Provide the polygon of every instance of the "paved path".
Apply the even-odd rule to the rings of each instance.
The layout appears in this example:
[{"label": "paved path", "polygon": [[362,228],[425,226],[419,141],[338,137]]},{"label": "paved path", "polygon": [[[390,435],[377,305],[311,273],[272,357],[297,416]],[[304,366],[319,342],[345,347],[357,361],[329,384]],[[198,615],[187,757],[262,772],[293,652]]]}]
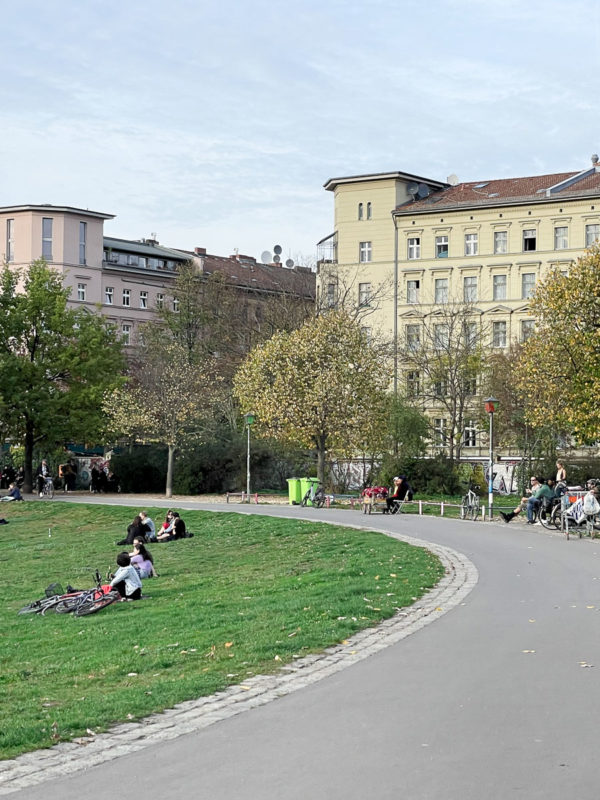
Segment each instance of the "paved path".
[{"label": "paved path", "polygon": [[[462,604],[411,635],[343,669],[332,652],[328,677],[265,704],[258,691],[248,713],[231,714],[207,727],[174,739],[160,735],[154,744],[135,750],[124,729],[123,757],[14,793],[12,797],[49,800],[85,794],[91,800],[105,796],[113,785],[120,794],[152,800],[159,797],[238,798],[396,798],[453,800],[523,798],[597,797],[594,751],[598,700],[600,577],[600,541],[571,540],[541,529],[412,517],[363,517],[349,511],[257,507],[250,511],[325,519],[415,536],[442,545],[455,574],[463,574],[462,587],[446,587]],[[190,730],[199,727],[192,708],[184,708],[175,728]],[[480,578],[472,593],[465,595],[474,578],[468,560],[476,565]],[[282,693],[282,684],[271,687],[273,699]],[[435,607],[425,615],[435,618]],[[287,673],[292,683],[299,676]],[[68,752],[63,760],[68,772]]]}]

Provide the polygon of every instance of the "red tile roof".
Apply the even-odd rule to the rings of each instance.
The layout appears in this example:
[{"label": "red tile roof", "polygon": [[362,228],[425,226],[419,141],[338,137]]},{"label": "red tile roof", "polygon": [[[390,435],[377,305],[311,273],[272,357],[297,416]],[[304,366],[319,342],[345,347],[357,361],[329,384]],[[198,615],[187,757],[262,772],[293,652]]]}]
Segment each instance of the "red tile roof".
[{"label": "red tile roof", "polygon": [[[401,214],[421,213],[446,209],[454,209],[483,206],[545,201],[582,195],[600,196],[600,172],[592,172],[588,176],[577,172],[567,172],[555,174],[515,178],[482,180],[458,184],[432,193],[428,197],[397,206],[396,213]],[[572,178],[581,174],[581,178],[566,186],[558,188],[547,197],[546,190]]]},{"label": "red tile roof", "polygon": [[203,270],[205,274],[219,273],[223,275],[226,282],[239,288],[274,293],[290,294],[306,299],[315,299],[316,274],[307,268],[300,267],[288,268],[277,265],[259,263],[252,259],[240,256],[239,260],[234,257],[224,257],[207,254],[203,257],[204,263]]}]

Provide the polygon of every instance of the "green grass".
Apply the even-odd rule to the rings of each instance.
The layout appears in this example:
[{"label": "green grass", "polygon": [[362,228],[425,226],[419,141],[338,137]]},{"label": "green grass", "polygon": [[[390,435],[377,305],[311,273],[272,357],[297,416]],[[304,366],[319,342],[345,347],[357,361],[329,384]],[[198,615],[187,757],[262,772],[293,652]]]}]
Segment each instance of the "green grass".
[{"label": "green grass", "polygon": [[[184,700],[210,694],[255,674],[275,671],[281,664],[341,641],[412,603],[439,580],[444,571],[438,559],[423,549],[411,547],[383,535],[322,524],[226,513],[185,512],[185,520],[195,538],[151,546],[160,578],[144,581],[144,601],[115,604],[87,619],[57,614],[17,616],[18,609],[39,596],[52,581],[84,587],[93,584],[91,573],[97,566],[104,574],[122,548],[115,546],[135,512],[133,508],[51,502],[6,504],[0,509],[11,524],[0,527],[2,665],[0,672],[0,759],[85,734],[87,728],[100,732],[116,721],[137,719]],[[161,520],[165,510],[149,509],[154,520]]]}]

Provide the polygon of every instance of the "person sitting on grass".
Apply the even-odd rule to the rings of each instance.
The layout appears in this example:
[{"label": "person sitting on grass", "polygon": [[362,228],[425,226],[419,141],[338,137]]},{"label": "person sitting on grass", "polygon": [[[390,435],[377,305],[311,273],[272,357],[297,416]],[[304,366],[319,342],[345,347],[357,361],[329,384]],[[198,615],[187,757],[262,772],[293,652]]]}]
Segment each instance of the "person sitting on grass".
[{"label": "person sitting on grass", "polygon": [[129,554],[131,563],[139,573],[142,579],[146,579],[152,577],[158,577],[154,565],[153,558],[149,550],[145,546],[144,542],[140,538],[136,538],[133,543],[133,551]]},{"label": "person sitting on grass", "polygon": [[119,568],[118,568],[112,579],[110,584],[120,595],[121,601],[128,600],[137,600],[141,598],[142,584],[140,575],[131,562],[130,555],[126,552],[122,552],[118,554],[116,561]]},{"label": "person sitting on grass", "polygon": [[528,524],[535,524],[534,515],[541,505],[543,497],[552,498],[554,495],[554,491],[544,483],[542,478],[532,476],[530,480],[531,484],[531,488],[527,490],[530,496],[521,498],[519,505],[511,512],[507,513],[500,511],[500,515],[507,524],[522,512],[525,507],[527,510],[527,520]]},{"label": "person sitting on grass", "polygon": [[148,542],[149,541],[156,541],[156,533],[154,521],[150,518],[145,510],[139,511],[139,516]]},{"label": "person sitting on grass", "polygon": [[16,483],[14,482],[10,484],[8,493],[0,500],[8,502],[11,501],[24,501],[22,495]]},{"label": "person sitting on grass", "polygon": [[127,529],[127,536],[123,539],[115,543],[119,546],[128,545],[132,545],[136,537],[146,541],[146,536],[144,527],[140,516],[137,515]]},{"label": "person sitting on grass", "polygon": [[171,521],[167,528],[163,528],[157,537],[157,542],[165,542],[188,537],[185,524],[178,512],[170,511]]}]

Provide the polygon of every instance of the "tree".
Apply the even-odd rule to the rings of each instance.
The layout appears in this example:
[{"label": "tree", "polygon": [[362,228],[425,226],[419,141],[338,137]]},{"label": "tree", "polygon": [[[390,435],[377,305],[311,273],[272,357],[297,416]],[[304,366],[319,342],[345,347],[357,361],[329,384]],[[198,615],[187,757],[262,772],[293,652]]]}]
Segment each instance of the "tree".
[{"label": "tree", "polygon": [[144,342],[137,360],[132,366],[127,385],[107,394],[103,406],[113,436],[123,436],[132,441],[144,443],[158,443],[167,447],[168,455],[165,494],[167,498],[172,496],[174,458],[177,451],[181,451],[203,440],[221,397],[219,380],[215,375],[215,362],[206,356],[195,355],[192,362],[186,345],[169,337],[166,331],[157,329],[159,334],[153,339],[150,335]]},{"label": "tree", "polygon": [[0,406],[4,426],[10,433],[12,439],[22,440],[24,445],[24,490],[32,490],[32,465],[34,445],[44,444],[49,447],[69,439],[97,440],[102,428],[102,397],[107,390],[119,384],[124,366],[122,346],[113,327],[101,316],[67,308],[69,290],[63,287],[60,276],[41,261],[35,261],[26,270],[14,271],[5,265],[0,281],[0,366],[2,377],[2,402]]},{"label": "tree", "polygon": [[234,378],[234,391],[243,412],[254,412],[257,416],[256,430],[259,435],[272,437],[283,442],[314,448],[317,455],[317,474],[322,483],[325,478],[325,459],[327,453],[345,457],[351,456],[363,446],[366,439],[381,441],[385,432],[386,389],[389,379],[389,371],[384,360],[368,343],[358,324],[342,311],[333,311],[328,314],[314,318],[295,331],[278,333],[267,342],[254,348],[243,363]]},{"label": "tree", "polygon": [[480,320],[471,303],[451,302],[438,306],[431,314],[414,316],[407,319],[404,345],[399,350],[406,368],[404,375],[406,396],[414,402],[420,402],[430,410],[432,423],[436,417],[446,421],[445,428],[430,428],[436,444],[442,450],[447,450],[451,464],[459,460],[464,446],[465,423],[469,419],[477,420],[478,414],[474,401],[478,384],[484,371],[486,355],[482,343],[484,336]]},{"label": "tree", "polygon": [[555,270],[539,285],[531,301],[530,309],[536,321],[535,332],[524,345],[514,381],[526,398],[526,417],[531,426],[538,427],[549,422],[557,428],[568,430],[578,444],[588,444],[598,440],[600,429],[600,246],[595,245],[573,265],[568,275]]}]

